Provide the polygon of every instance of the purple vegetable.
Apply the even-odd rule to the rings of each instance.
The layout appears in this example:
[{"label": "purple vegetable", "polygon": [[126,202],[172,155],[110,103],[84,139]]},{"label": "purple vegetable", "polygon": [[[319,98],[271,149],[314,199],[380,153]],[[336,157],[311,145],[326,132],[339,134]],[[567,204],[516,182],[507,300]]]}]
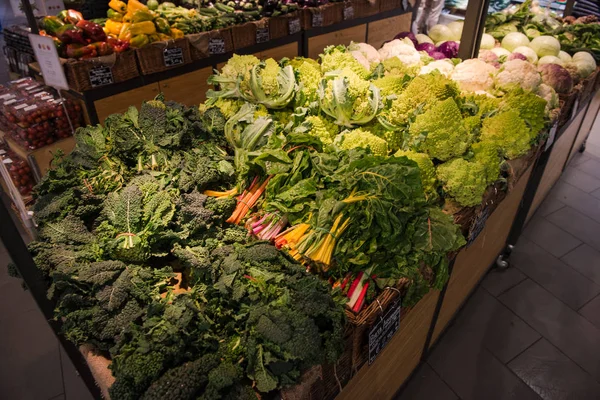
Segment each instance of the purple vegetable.
[{"label": "purple vegetable", "polygon": [[457,42],[453,41],[446,41],[439,46],[437,47],[437,51],[443,53],[448,58],[456,58],[458,55],[459,45]]},{"label": "purple vegetable", "polygon": [[573,81],[569,73],[566,69],[561,66],[557,64],[544,64],[538,67],[538,71],[541,73],[542,81],[546,84],[552,87],[557,93],[562,94],[567,94],[571,92],[573,87]]},{"label": "purple vegetable", "polygon": [[525,61],[528,61],[527,57],[524,55],[520,53],[512,53],[507,57],[507,61],[509,61],[517,59]]},{"label": "purple vegetable", "polygon": [[417,44],[416,46],[416,50],[419,51],[425,51],[429,54],[432,52],[436,51],[435,45],[431,43],[423,42],[425,43]]},{"label": "purple vegetable", "polygon": [[447,58],[445,54],[441,52],[437,51],[436,51],[429,53],[429,55],[436,60],[445,59]]},{"label": "purple vegetable", "polygon": [[402,39],[408,37],[413,43],[416,46],[418,43],[414,34],[410,32],[406,32],[406,31],[398,34],[393,38],[396,39]]}]

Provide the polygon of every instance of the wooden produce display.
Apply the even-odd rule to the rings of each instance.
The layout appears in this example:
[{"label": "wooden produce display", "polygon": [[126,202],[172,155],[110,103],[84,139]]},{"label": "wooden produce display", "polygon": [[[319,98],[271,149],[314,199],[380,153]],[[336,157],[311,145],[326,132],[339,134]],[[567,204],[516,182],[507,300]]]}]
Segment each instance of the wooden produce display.
[{"label": "wooden produce display", "polygon": [[505,246],[507,238],[518,210],[533,168],[531,165],[518,181],[514,188],[498,206],[494,212],[487,219],[483,229],[474,241],[470,245],[459,252],[456,258],[443,300],[433,333],[431,344],[435,343],[445,328],[491,266]]},{"label": "wooden produce display", "polygon": [[410,31],[411,19],[411,14],[404,14],[368,23],[368,28],[367,43],[378,49],[384,42],[389,40],[400,32],[406,31]]},{"label": "wooden produce display", "polygon": [[581,151],[582,147],[590,133],[595,121],[598,117],[597,116],[600,111],[600,91],[597,91],[594,96],[591,100],[573,145],[567,161],[567,164],[577,152]]},{"label": "wooden produce display", "polygon": [[322,53],[324,48],[332,44],[349,45],[351,41],[358,42],[365,42],[366,40],[367,24],[363,24],[361,25],[352,27],[308,38],[308,57],[315,59]]},{"label": "wooden produce display", "polygon": [[168,79],[159,81],[159,90],[164,94],[166,99],[178,102],[190,106],[200,104],[206,100],[206,93],[212,86],[207,84],[207,80],[213,72],[211,67],[201,69]]},{"label": "wooden produce display", "polygon": [[108,116],[114,113],[121,113],[126,111],[132,105],[139,108],[144,100],[148,100],[153,98],[160,93],[160,86],[158,82],[137,88],[95,101],[94,105],[97,115],[98,122],[103,123]]}]

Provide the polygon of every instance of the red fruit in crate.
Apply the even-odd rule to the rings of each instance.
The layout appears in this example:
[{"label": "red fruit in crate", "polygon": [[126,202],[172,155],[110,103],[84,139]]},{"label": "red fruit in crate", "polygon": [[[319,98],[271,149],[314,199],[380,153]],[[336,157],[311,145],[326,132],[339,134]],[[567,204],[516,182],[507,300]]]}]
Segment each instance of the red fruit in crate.
[{"label": "red fruit in crate", "polygon": [[48,138],[46,141],[46,145],[52,144],[54,142],[53,138]]}]

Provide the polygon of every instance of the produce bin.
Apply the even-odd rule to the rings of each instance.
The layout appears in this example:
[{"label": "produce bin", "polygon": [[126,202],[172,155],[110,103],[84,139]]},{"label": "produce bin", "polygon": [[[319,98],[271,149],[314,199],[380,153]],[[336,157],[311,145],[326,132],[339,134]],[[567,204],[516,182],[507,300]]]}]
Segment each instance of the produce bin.
[{"label": "produce bin", "polygon": [[177,67],[188,64],[192,61],[188,37],[166,41],[154,42],[136,50],[141,72],[144,76],[164,71],[168,69]]},{"label": "produce bin", "polygon": [[234,47],[232,33],[232,28],[227,28],[223,29],[193,34],[185,36],[189,39],[189,44],[192,60],[195,61],[209,57],[213,55],[228,53],[233,51]]},{"label": "produce bin", "polygon": [[288,36],[289,35],[295,34],[300,32],[302,28],[302,25],[300,17],[300,12],[294,12],[287,14],[283,15],[269,18],[269,31],[271,39],[276,39]]},{"label": "produce bin", "polygon": [[354,10],[354,16],[357,18],[362,18],[372,16],[380,12],[380,7],[379,0],[351,0],[351,3]]},{"label": "produce bin", "polygon": [[74,90],[80,92],[115,83],[123,82],[138,77],[140,73],[137,66],[135,51],[131,50],[120,53],[114,53],[110,55],[85,60],[69,59],[64,60],[64,64],[65,74],[70,87]]},{"label": "produce bin", "polygon": [[343,15],[344,3],[329,3],[327,4],[313,8],[306,8],[302,14],[302,23],[303,29],[307,30],[313,28],[329,26],[341,22],[343,19]]},{"label": "produce bin", "polygon": [[270,41],[270,34],[269,30],[270,26],[268,18],[264,18],[258,21],[246,22],[248,23],[233,26],[232,28],[233,45],[235,50],[240,49],[254,45],[258,43],[264,43]]}]

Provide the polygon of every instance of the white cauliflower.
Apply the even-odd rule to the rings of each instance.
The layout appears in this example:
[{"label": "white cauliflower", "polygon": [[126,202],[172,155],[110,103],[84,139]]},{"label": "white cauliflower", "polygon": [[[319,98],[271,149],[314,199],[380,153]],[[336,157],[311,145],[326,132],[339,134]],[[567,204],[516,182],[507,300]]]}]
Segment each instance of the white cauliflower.
[{"label": "white cauliflower", "polygon": [[418,51],[416,54],[408,55],[406,54],[397,56],[403,63],[409,66],[419,66],[423,64],[422,61],[421,56]]},{"label": "white cauliflower", "polygon": [[554,89],[550,86],[542,83],[537,89],[536,94],[547,101],[546,112],[549,112],[559,106],[558,101],[558,96]]},{"label": "white cauliflower", "polygon": [[535,91],[542,82],[541,76],[534,65],[527,61],[518,59],[514,59],[504,63],[496,77],[496,88],[503,90],[509,90],[515,86],[519,86],[526,90]]},{"label": "white cauliflower", "polygon": [[414,45],[410,39],[406,38],[402,39],[396,39],[389,42],[383,45],[381,49],[378,50],[380,57],[381,61],[388,59],[392,57],[397,57],[401,59],[400,56],[412,56],[416,55],[419,59],[420,63],[420,56]]},{"label": "white cauliflower", "polygon": [[461,90],[462,91],[472,92],[481,91],[488,91],[492,89],[494,85],[494,76],[497,71],[495,67],[479,59],[469,59],[457,65],[454,69],[450,77],[454,81],[455,81]]},{"label": "white cauliflower", "polygon": [[365,69],[370,70],[370,65],[369,61],[362,52],[355,50],[351,51],[350,52],[350,53]]},{"label": "white cauliflower", "polygon": [[452,61],[448,59],[444,59],[440,60],[436,60],[431,62],[420,69],[419,75],[427,74],[432,72],[435,70],[439,71],[443,76],[449,77],[452,72],[454,68],[454,65]]},{"label": "white cauliflower", "polygon": [[351,52],[357,51],[361,53],[367,59],[369,63],[380,63],[381,61],[380,55],[378,51],[372,46],[366,43],[359,43],[351,42],[348,48]]}]

